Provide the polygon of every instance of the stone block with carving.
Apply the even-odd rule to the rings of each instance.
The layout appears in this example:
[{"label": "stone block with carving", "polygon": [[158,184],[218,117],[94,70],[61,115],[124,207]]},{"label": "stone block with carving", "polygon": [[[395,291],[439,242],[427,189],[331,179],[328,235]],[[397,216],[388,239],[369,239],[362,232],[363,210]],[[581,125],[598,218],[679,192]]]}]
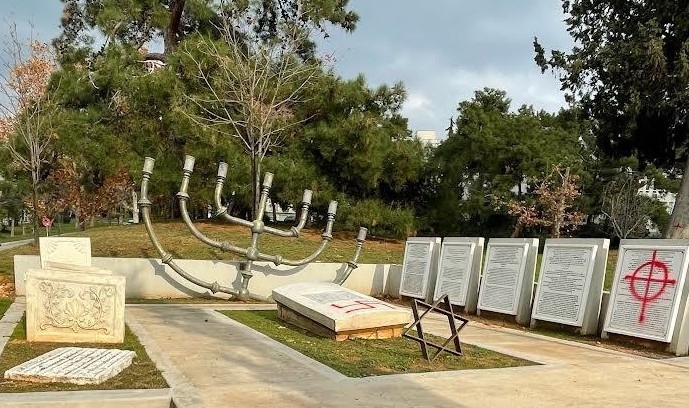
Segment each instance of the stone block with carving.
[{"label": "stone block with carving", "polygon": [[39,240],[39,249],[42,268],[46,268],[46,262],[53,262],[84,266],[91,266],[91,251],[90,238],[78,237],[41,237]]},{"label": "stone block with carving", "polygon": [[28,270],[26,274],[27,341],[62,342],[123,343],[124,336],[125,277],[74,271],[41,269],[39,270]]}]

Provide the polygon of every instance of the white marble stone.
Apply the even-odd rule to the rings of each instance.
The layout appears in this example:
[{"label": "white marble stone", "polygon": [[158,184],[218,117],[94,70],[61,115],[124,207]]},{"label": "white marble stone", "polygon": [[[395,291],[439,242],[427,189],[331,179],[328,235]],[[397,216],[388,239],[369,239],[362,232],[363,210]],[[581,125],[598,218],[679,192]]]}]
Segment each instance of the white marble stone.
[{"label": "white marble stone", "polygon": [[534,279],[539,240],[535,238],[495,238],[489,240],[479,295],[477,310],[479,314],[483,310],[516,316],[516,321],[521,324],[528,324],[530,320]]},{"label": "white marble stone", "polygon": [[42,262],[42,269],[59,270],[63,270],[80,272],[93,273],[104,275],[112,275],[114,272],[107,270],[103,269],[93,266],[87,266],[65,263],[50,261]]},{"label": "white marble stone", "polygon": [[59,263],[86,266],[91,266],[91,251],[90,238],[76,237],[39,237],[39,248],[41,263],[41,268],[45,269],[47,267],[45,262],[55,262]]},{"label": "white marble stone", "polygon": [[272,296],[275,301],[337,333],[346,331],[359,330],[407,324],[411,322],[411,311],[387,303],[375,298],[364,295],[330,282],[309,282],[290,284],[273,289]]},{"label": "white marble stone", "polygon": [[465,307],[466,312],[475,313],[478,296],[478,290],[484,245],[484,238],[464,237],[448,237],[443,239],[434,294],[434,301],[447,294],[452,304]]},{"label": "white marble stone", "polygon": [[125,277],[64,270],[40,270],[27,270],[26,277],[27,339],[31,341],[66,342],[120,343],[124,341],[124,313]]},{"label": "white marble stone", "polygon": [[54,350],[7,370],[4,375],[5,379],[44,383],[62,382],[82,385],[89,384],[99,384],[115,376],[131,365],[136,352],[128,350],[69,347],[63,347]]},{"label": "white marble stone", "polygon": [[[689,247],[686,240],[623,240],[620,245],[603,335],[614,333],[671,343],[677,343],[682,326],[686,326],[688,321],[687,312],[687,289],[685,283],[689,258]],[[677,351],[686,354],[688,339],[684,339]]]},{"label": "white marble stone", "polygon": [[560,239],[547,239],[545,244],[535,299],[532,314],[532,327],[538,320],[547,321],[581,327],[580,333],[584,335],[596,334],[606,268],[609,244],[608,239],[589,239],[564,238]]},{"label": "white marble stone", "polygon": [[407,239],[403,263],[403,267],[399,294],[402,295],[431,301],[432,293],[429,293],[428,288],[434,288],[435,284],[437,264],[441,240],[440,238],[426,237],[412,237]]}]

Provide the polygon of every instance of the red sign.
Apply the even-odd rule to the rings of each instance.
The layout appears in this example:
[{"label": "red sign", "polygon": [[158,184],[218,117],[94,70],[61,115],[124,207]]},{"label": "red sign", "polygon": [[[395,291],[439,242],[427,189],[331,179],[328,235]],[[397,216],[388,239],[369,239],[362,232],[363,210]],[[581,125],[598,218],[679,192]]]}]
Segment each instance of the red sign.
[{"label": "red sign", "polygon": [[[666,289],[667,285],[671,285],[676,283],[675,279],[672,279],[666,264],[656,259],[657,250],[653,250],[652,259],[642,264],[632,273],[624,277],[625,280],[629,280],[630,290],[633,297],[641,303],[641,308],[638,321],[642,324],[645,320],[646,309],[648,304],[656,300],[663,294]],[[653,285],[655,287],[652,291],[652,283],[663,285]]]},{"label": "red sign", "polygon": [[43,216],[42,219],[42,225],[47,228],[51,227],[52,223],[52,220],[45,216]]}]

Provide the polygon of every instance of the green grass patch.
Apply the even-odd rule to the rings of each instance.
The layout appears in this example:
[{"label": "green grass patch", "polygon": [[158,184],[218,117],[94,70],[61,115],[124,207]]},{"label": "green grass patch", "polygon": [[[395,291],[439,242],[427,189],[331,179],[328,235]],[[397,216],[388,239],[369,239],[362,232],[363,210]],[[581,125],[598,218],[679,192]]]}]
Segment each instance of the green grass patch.
[{"label": "green grass patch", "polygon": [[136,356],[133,360],[132,365],[116,376],[105,382],[97,385],[79,385],[64,383],[57,383],[43,384],[3,379],[2,375],[7,370],[24,362],[60,347],[75,346],[71,343],[39,343],[26,341],[26,329],[25,318],[22,318],[16,327],[0,358],[0,393],[30,392],[45,391],[102,390],[127,389],[146,389],[167,388],[166,382],[136,337],[126,326],[124,344],[97,344],[79,343],[78,347],[109,348],[115,348],[135,351]]},{"label": "green grass patch", "polygon": [[2,318],[7,310],[9,308],[13,301],[14,300],[10,298],[0,297],[0,318]]},{"label": "green grass patch", "polygon": [[[444,353],[430,363],[423,357],[418,343],[405,338],[373,340],[354,339],[339,342],[312,334],[300,328],[278,320],[276,311],[219,311],[227,316],[260,332],[281,343],[350,377],[361,377],[391,374],[490,368],[512,367],[533,365],[536,363],[466,344],[462,345],[464,356],[456,356]],[[433,341],[442,343],[444,339],[433,336]]]},{"label": "green grass patch", "polygon": [[[158,259],[159,255],[151,243],[144,226],[140,224],[100,227],[69,235],[91,237],[92,257],[149,258]],[[175,259],[236,260],[240,257],[206,245],[193,236],[182,222],[154,223],[154,229],[163,246]],[[313,229],[302,231],[299,238],[282,238],[263,233],[258,245],[262,253],[279,254],[288,259],[302,259],[315,251],[321,243],[320,231]],[[360,263],[402,264],[404,250],[404,241],[380,240],[370,239],[366,243],[359,259]],[[245,248],[249,246],[251,234],[248,228],[228,224],[201,222],[196,225],[200,231],[209,237],[219,241],[228,241],[233,244]],[[318,259],[319,262],[343,263],[351,259],[355,249],[355,233],[341,232],[336,234],[326,249]],[[0,252],[0,276],[12,276],[14,255],[38,255],[38,248],[32,244],[28,244]]]}]

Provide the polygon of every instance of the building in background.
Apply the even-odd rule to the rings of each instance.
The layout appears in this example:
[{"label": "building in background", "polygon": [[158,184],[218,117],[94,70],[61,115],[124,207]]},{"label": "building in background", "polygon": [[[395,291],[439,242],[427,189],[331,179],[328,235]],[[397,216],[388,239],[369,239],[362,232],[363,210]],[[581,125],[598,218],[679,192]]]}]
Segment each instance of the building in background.
[{"label": "building in background", "polygon": [[419,140],[426,146],[436,147],[440,144],[440,140],[438,140],[437,136],[436,131],[432,130],[420,130],[416,132],[415,137]]},{"label": "building in background", "polygon": [[646,179],[642,179],[643,185],[638,189],[638,193],[640,194],[662,202],[665,206],[668,213],[671,214],[675,204],[676,198],[676,194],[665,190],[655,188],[653,179],[649,181]]}]

